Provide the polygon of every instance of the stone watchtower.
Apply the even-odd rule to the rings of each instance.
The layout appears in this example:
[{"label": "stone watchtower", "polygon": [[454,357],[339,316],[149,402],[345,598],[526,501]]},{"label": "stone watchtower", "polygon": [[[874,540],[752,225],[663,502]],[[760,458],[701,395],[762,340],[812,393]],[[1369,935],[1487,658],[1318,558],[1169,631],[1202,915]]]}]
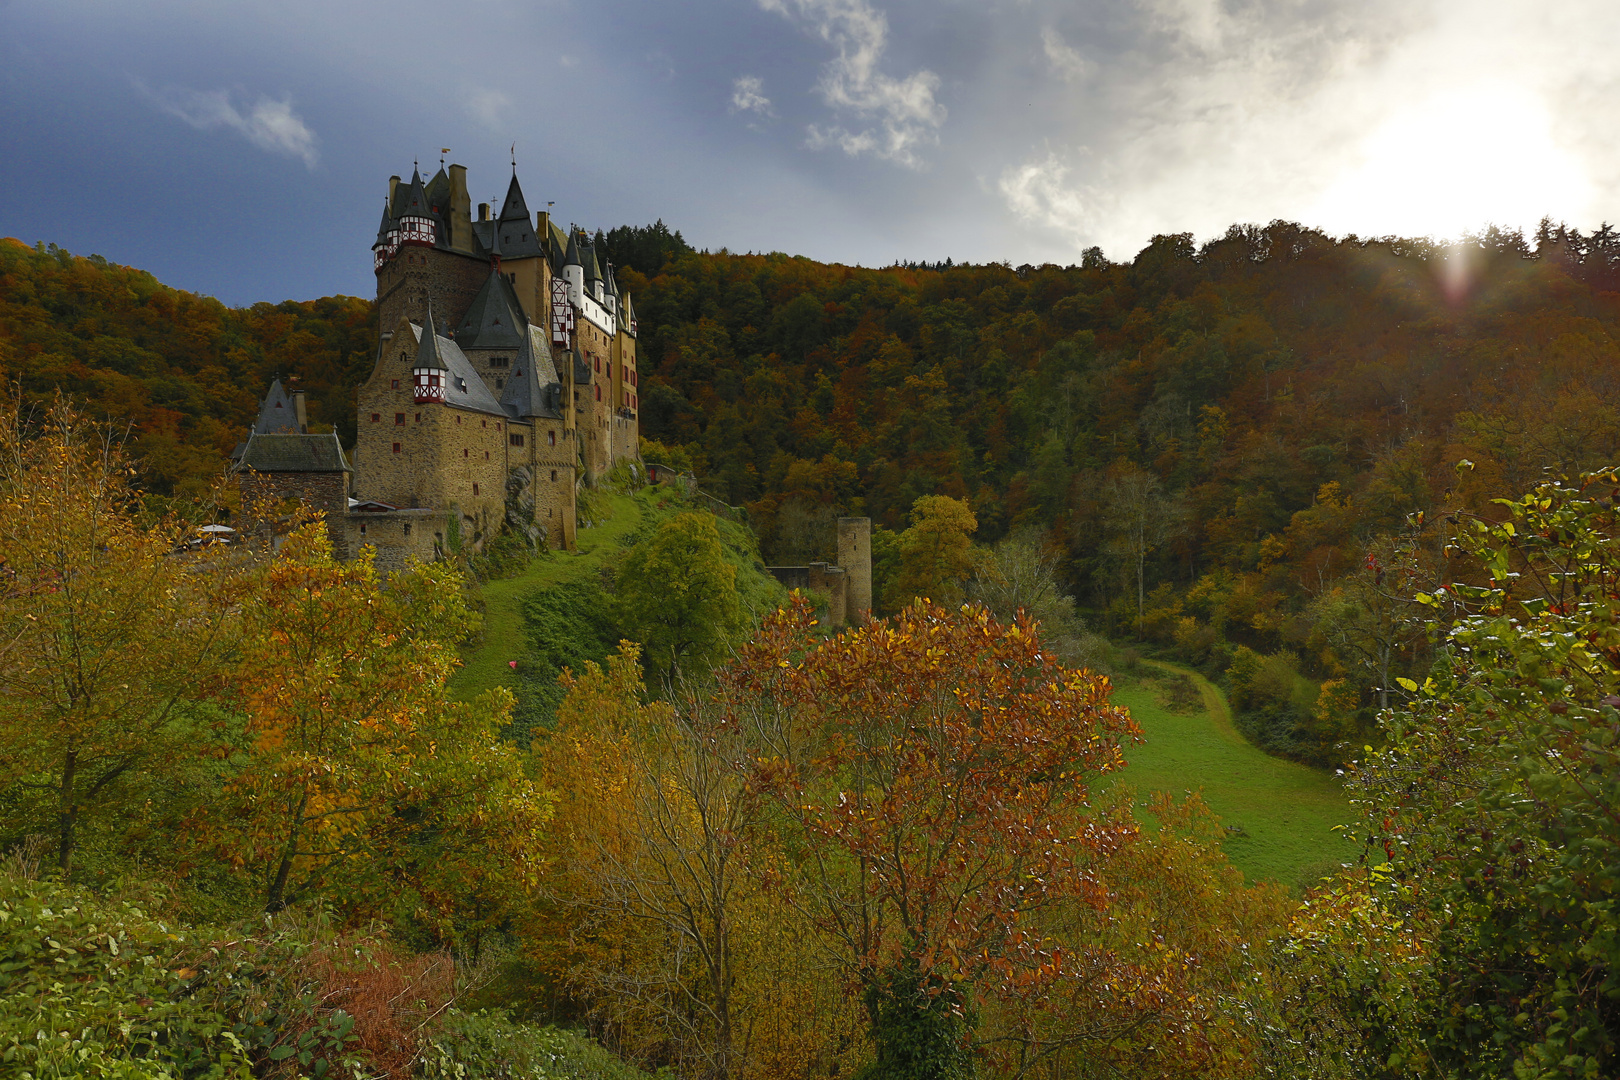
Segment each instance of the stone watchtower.
[{"label": "stone watchtower", "polygon": [[286,393],[279,379],[273,381],[250,435],[233,453],[244,513],[247,517],[274,512],[275,507],[287,500],[300,500],[325,513],[336,553],[346,553],[341,523],[348,509],[349,485],[353,470],[335,433],[309,434],[302,390]]}]

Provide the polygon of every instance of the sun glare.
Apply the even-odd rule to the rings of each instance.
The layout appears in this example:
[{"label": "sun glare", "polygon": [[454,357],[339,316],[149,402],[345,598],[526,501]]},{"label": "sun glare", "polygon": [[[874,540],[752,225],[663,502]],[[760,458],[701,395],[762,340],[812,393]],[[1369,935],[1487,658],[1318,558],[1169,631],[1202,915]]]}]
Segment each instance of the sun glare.
[{"label": "sun glare", "polygon": [[1488,224],[1531,229],[1543,215],[1574,222],[1584,218],[1592,189],[1579,160],[1555,142],[1547,109],[1532,96],[1510,85],[1487,83],[1442,93],[1397,111],[1364,141],[1356,164],[1325,191],[1314,218],[1331,231],[1364,235],[1397,235],[1454,238]]}]

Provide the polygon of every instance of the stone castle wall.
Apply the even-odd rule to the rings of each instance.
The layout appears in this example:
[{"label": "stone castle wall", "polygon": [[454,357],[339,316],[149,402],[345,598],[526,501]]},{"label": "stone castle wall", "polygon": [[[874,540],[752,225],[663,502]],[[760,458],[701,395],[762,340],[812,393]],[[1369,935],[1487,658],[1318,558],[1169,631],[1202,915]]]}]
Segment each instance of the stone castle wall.
[{"label": "stone castle wall", "polygon": [[442,323],[453,327],[465,313],[489,276],[489,262],[480,258],[413,245],[405,245],[377,274],[377,325],[385,330],[396,326],[405,317],[420,325],[425,325],[428,301],[432,300],[435,316]]}]

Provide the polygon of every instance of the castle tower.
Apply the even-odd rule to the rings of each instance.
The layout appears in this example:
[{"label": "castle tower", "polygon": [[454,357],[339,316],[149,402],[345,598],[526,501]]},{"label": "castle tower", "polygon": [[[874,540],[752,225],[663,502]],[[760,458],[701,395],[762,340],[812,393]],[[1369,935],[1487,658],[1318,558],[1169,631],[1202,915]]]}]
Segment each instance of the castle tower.
[{"label": "castle tower", "polygon": [[871,522],[869,518],[842,518],[837,519],[838,562],[847,575],[845,590],[847,618],[854,623],[862,626],[872,615],[872,597]]}]

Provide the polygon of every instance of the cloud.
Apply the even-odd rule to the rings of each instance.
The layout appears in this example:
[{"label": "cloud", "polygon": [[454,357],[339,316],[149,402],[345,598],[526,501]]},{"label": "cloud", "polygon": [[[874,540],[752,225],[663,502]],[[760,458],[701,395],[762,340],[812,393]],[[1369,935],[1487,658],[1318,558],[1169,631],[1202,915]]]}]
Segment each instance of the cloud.
[{"label": "cloud", "polygon": [[1066,81],[1076,81],[1089,74],[1093,67],[1076,49],[1069,45],[1057,31],[1050,27],[1044,27],[1041,32],[1043,51],[1054,72]]},{"label": "cloud", "polygon": [[299,158],[312,170],[318,162],[317,136],[293,110],[290,97],[277,99],[262,95],[250,104],[237,105],[228,90],[201,91],[171,86],[159,91],[146,91],[162,111],[179,118],[198,130],[209,131],[225,128],[237,131],[257,147],[268,152]]},{"label": "cloud", "polygon": [[869,154],[916,169],[923,165],[918,149],[938,143],[938,131],[946,119],[946,108],[934,99],[941,80],[925,68],[899,80],[878,70],[887,44],[888,18],[865,0],[759,0],[761,7],[807,24],[816,35],[837,49],[837,56],[826,64],[816,88],[825,104],[838,113],[849,114],[856,122],[854,131],[842,124],[808,127],[808,144],[815,149],[834,145],[852,156]]},{"label": "cloud", "polygon": [[738,77],[734,82],[730,106],[731,113],[751,113],[764,117],[775,116],[770,99],[763,92],[763,79],[757,76],[746,75]]},{"label": "cloud", "polygon": [[512,104],[508,95],[498,90],[490,89],[473,90],[467,97],[465,104],[468,114],[483,127],[493,131],[501,131],[505,129],[505,114]]},{"label": "cloud", "polygon": [[1048,153],[1044,159],[1007,168],[1000,177],[998,187],[1010,210],[1026,223],[1057,232],[1078,247],[1090,233],[1092,222],[1087,212],[1088,202],[1079,188],[1069,182],[1070,167],[1062,162],[1055,153]]}]

